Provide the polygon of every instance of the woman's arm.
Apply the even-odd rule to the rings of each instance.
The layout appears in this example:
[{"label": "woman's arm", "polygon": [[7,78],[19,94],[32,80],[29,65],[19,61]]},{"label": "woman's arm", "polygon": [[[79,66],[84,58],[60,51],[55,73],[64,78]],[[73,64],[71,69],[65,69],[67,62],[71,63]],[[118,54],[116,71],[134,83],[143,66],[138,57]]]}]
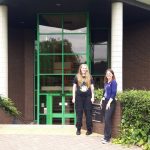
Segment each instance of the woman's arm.
[{"label": "woman's arm", "polygon": [[73,95],[72,102],[75,103],[75,98],[76,94],[75,96],[76,90],[76,84],[73,84],[72,95]]},{"label": "woman's arm", "polygon": [[91,84],[91,91],[92,95],[91,100],[92,104],[94,101],[94,86],[95,85]]}]

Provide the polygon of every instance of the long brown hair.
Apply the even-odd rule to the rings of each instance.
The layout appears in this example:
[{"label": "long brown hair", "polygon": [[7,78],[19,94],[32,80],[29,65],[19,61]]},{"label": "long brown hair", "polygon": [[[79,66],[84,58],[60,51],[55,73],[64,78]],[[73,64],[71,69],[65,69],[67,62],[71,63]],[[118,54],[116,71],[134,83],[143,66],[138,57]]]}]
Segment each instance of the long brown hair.
[{"label": "long brown hair", "polygon": [[[84,82],[85,82],[88,88],[91,86],[91,76],[89,72],[89,70],[87,64],[81,64],[79,67],[77,75],[78,85],[80,86],[84,80]],[[81,69],[83,66],[86,66],[87,69],[84,79],[82,75]]]},{"label": "long brown hair", "polygon": [[111,72],[113,76],[112,75],[112,80],[116,79],[115,76],[114,71],[113,70],[109,68],[109,69],[106,70],[104,79],[104,83],[108,82],[108,80],[106,76],[107,71]]}]

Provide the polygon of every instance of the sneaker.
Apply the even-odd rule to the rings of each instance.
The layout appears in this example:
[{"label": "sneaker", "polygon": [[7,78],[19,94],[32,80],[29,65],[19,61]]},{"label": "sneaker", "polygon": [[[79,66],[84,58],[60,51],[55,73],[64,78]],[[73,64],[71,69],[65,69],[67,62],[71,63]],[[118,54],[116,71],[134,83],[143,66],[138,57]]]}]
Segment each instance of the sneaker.
[{"label": "sneaker", "polygon": [[91,135],[92,133],[92,131],[88,131],[87,130],[86,135]]},{"label": "sneaker", "polygon": [[109,141],[104,139],[103,141],[102,139],[102,144],[106,144],[110,142]]},{"label": "sneaker", "polygon": [[103,138],[102,136],[101,141],[105,140],[104,136]]},{"label": "sneaker", "polygon": [[79,131],[78,129],[76,132],[76,135],[80,135],[81,133],[80,129]]}]

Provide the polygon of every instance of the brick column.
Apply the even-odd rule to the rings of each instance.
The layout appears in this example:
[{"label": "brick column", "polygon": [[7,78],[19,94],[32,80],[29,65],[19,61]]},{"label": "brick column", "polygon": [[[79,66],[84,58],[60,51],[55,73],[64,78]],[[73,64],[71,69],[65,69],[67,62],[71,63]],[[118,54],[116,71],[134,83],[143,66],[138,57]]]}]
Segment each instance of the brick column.
[{"label": "brick column", "polygon": [[114,70],[116,78],[118,85],[118,91],[122,91],[123,89],[123,57],[123,3],[121,2],[116,2],[112,3],[112,11],[111,32],[111,68]]},{"label": "brick column", "polygon": [[0,94],[4,96],[8,97],[8,20],[7,22],[8,17],[8,13],[7,6],[1,5],[0,6]]}]

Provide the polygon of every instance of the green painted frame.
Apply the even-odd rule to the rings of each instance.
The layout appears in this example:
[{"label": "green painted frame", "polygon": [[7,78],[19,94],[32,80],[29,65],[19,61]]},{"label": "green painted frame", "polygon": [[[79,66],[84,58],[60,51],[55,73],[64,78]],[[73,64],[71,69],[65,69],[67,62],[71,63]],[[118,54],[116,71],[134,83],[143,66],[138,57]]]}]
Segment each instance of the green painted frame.
[{"label": "green painted frame", "polygon": [[[67,53],[64,54],[64,42],[62,42],[62,54],[56,54],[61,56],[62,56],[62,74],[40,73],[40,57],[43,56],[54,56],[55,54],[56,53],[40,53],[40,35],[48,35],[49,33],[40,33],[39,30],[39,19],[40,15],[60,15],[62,18],[62,32],[61,34],[63,39],[64,34],[85,34],[86,36],[86,52],[84,53],[78,53],[78,55],[85,55],[87,64],[89,67],[90,68],[90,45],[89,22],[89,14],[87,13],[78,13],[64,14],[56,13],[52,14],[46,13],[39,13],[41,14],[37,14],[37,39],[36,43],[35,62],[35,67],[38,68],[34,70],[36,81],[34,78],[34,81],[37,86],[34,86],[34,121],[38,123],[36,124],[40,124],[40,118],[41,116],[45,116],[46,118],[46,124],[53,124],[52,118],[53,120],[54,116],[56,118],[62,118],[62,124],[65,124],[65,119],[68,118],[73,118],[74,120],[74,125],[76,122],[76,117],[75,112],[71,114],[72,113],[65,113],[65,98],[68,96],[72,96],[72,93],[70,92],[65,93],[64,90],[64,76],[66,75],[76,75],[71,73],[67,73],[67,74],[64,72],[64,57],[65,55],[69,55],[71,56],[75,54]],[[81,14],[86,16],[86,26],[87,28],[86,33],[64,33],[63,30],[63,17],[66,15],[75,15],[73,14],[81,15]],[[40,80],[41,76],[50,76],[52,75],[60,75],[62,78],[62,89],[61,93],[42,93],[40,90]],[[53,113],[52,107],[53,103],[52,103],[54,95],[55,96],[61,96],[62,98],[62,113]],[[46,96],[47,113],[46,114],[40,113],[40,96],[42,95]],[[54,35],[59,34],[57,33],[51,33],[49,34]]]}]

